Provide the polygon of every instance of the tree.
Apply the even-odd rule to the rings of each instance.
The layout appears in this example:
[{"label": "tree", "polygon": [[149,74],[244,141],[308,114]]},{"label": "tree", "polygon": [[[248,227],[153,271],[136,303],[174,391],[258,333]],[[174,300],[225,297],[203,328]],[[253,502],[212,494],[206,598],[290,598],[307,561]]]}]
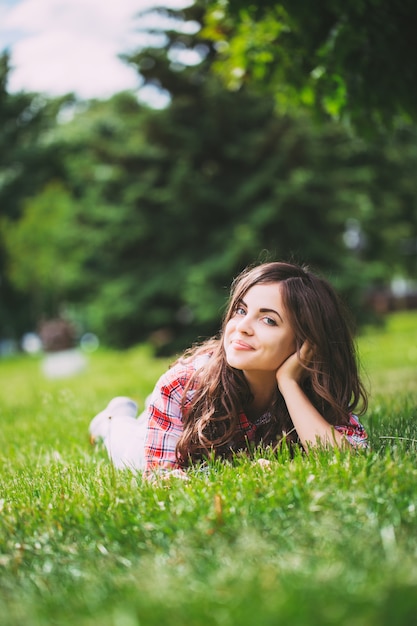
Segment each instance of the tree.
[{"label": "tree", "polygon": [[247,0],[214,0],[207,3],[209,9],[203,36],[216,42],[219,58],[215,66],[229,88],[236,89],[249,82],[254,82],[273,94],[280,112],[291,111],[294,107],[307,106],[322,118],[335,118],[352,124],[363,134],[392,127],[399,116],[409,120],[417,121],[417,72],[414,60],[417,55],[415,28],[417,21],[417,4],[411,0],[399,3],[395,0],[360,0],[348,2],[341,0],[321,0],[313,4],[302,0],[267,0],[257,4]]},{"label": "tree", "polygon": [[[276,118],[272,98],[249,91],[229,92],[209,71],[214,48],[204,44],[201,62],[191,66],[172,62],[172,49],[190,50],[203,44],[197,37],[172,30],[164,48],[143,50],[130,58],[130,62],[146,70],[146,80],[156,81],[171,93],[172,102],[164,111],[152,111],[142,107],[130,94],[119,94],[107,102],[91,102],[68,123],[54,130],[57,141],[66,148],[65,187],[47,187],[26,204],[24,216],[11,235],[9,250],[14,281],[29,290],[36,285],[37,302],[62,304],[69,297],[83,309],[90,324],[106,342],[123,347],[144,339],[157,330],[184,341],[216,332],[230,278],[258,257],[262,249],[280,258],[296,257],[337,273],[344,249],[343,236],[349,205],[346,186],[355,197],[355,171],[348,172],[342,147],[349,139],[340,131],[330,127],[322,140],[308,119]],[[19,253],[22,240],[38,262],[28,263]],[[185,9],[184,20],[201,19],[201,7]],[[54,260],[60,260],[59,280],[49,279]],[[45,220],[53,199],[59,219]],[[327,150],[328,143],[341,147],[339,161]],[[59,233],[59,224],[65,223],[64,233]],[[28,237],[31,225],[38,229]],[[49,241],[41,251],[40,241]],[[334,166],[337,160],[343,172]]]},{"label": "tree", "polygon": [[[7,82],[10,69],[10,61],[8,53],[1,53],[0,58],[0,221],[7,220],[14,224],[20,219],[25,199],[35,194],[52,178],[60,178],[63,174],[63,153],[59,145],[51,140],[50,132],[56,124],[58,115],[67,104],[74,100],[71,96],[48,100],[38,94],[24,93],[10,94],[7,90]],[[5,244],[2,240],[1,233],[4,229],[0,228],[0,332],[0,337],[17,337],[33,323],[32,313],[23,295],[11,284],[6,268],[7,264]]]},{"label": "tree", "polygon": [[[394,272],[412,265],[397,253],[402,240],[414,237],[416,226],[411,226],[416,210],[414,178],[401,172],[414,172],[416,167],[415,134],[405,132],[370,146],[335,122],[316,125],[306,113],[277,116],[272,95],[247,84],[230,92],[210,70],[217,54],[214,43],[178,24],[167,33],[164,47],[143,49],[127,59],[151,82],[170,92],[171,103],[163,110],[150,110],[129,93],[118,94],[109,100],[84,103],[68,123],[55,125],[48,138],[65,153],[62,178],[48,180],[21,203],[23,214],[10,226],[9,271],[14,285],[24,289],[28,301],[36,311],[59,309],[68,303],[90,330],[97,332],[104,343],[124,348],[152,336],[158,345],[166,342],[170,351],[217,330],[231,279],[247,264],[269,258],[304,260],[327,275],[360,311],[364,290],[369,282],[387,280]],[[196,4],[179,12],[184,22],[202,23],[205,8]],[[56,207],[56,214],[50,216],[50,206]]]},{"label": "tree", "polygon": [[14,286],[26,293],[31,304],[32,323],[44,316],[56,316],[69,296],[73,295],[78,284],[83,280],[79,273],[86,255],[84,247],[80,245],[77,221],[79,207],[69,192],[58,181],[46,185],[38,195],[25,201],[21,219],[17,222],[9,220],[3,222],[4,241],[9,260],[8,274]]},{"label": "tree", "polygon": [[[135,262],[122,281],[107,281],[98,301],[107,304],[98,308],[107,315],[103,322],[106,335],[121,345],[137,340],[159,327],[184,341],[184,335],[209,334],[217,328],[224,300],[225,286],[243,266],[254,261],[265,248],[272,256],[307,261],[333,276],[345,293],[359,302],[366,281],[386,275],[387,267],[375,256],[364,254],[359,258],[346,249],[344,238],[347,220],[363,221],[363,200],[375,176],[369,152],[364,143],[353,139],[337,125],[327,125],[318,132],[307,117],[292,118],[275,116],[272,97],[246,89],[230,93],[208,72],[216,53],[211,42],[173,30],[167,33],[167,43],[163,48],[142,50],[128,58],[151,83],[157,83],[171,94],[171,104],[167,109],[149,116],[140,131],[148,148],[148,158],[132,157],[139,175],[134,185],[127,175],[119,191],[119,203],[131,225],[129,236],[137,242]],[[173,52],[179,48],[185,53],[202,45],[201,62],[193,66],[181,65]],[[202,6],[194,5],[180,12],[184,20],[202,21]],[[118,232],[119,250],[122,255],[124,235],[122,229]],[[112,266],[119,271],[120,265],[113,253]],[[193,319],[193,326],[183,327],[182,321]]]}]

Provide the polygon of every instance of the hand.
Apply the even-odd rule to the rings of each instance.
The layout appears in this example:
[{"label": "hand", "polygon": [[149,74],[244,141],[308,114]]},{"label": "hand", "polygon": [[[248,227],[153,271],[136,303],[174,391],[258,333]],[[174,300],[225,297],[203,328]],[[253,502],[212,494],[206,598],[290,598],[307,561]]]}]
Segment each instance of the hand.
[{"label": "hand", "polygon": [[309,362],[313,354],[313,351],[309,343],[306,340],[301,347],[300,352],[300,359],[296,351],[290,355],[282,364],[278,369],[276,373],[276,377],[278,386],[280,389],[285,380],[293,381],[299,384],[306,375],[307,371],[304,364]]}]

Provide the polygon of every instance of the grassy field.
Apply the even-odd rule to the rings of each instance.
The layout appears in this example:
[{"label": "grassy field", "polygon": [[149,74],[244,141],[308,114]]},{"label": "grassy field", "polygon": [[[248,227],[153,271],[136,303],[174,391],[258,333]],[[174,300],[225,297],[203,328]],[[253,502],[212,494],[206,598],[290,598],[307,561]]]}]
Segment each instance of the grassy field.
[{"label": "grassy field", "polygon": [[239,458],[232,464],[214,464],[205,475],[195,471],[187,483],[175,478],[160,485],[150,485],[128,472],[114,472],[103,452],[89,447],[87,433],[88,421],[115,395],[132,395],[141,405],[168,361],[153,359],[145,346],[122,353],[99,351],[90,356],[87,373],[64,381],[45,381],[37,358],[22,357],[0,361],[1,390],[0,395],[1,438],[0,457],[0,626],[160,626],[166,624],[190,626],[272,626],[276,624],[308,626],[408,626],[417,622],[417,313],[398,313],[390,317],[385,329],[369,329],[359,340],[362,362],[372,393],[369,410],[363,421],[370,433],[373,448],[365,453],[319,452],[289,459],[285,452],[274,458],[270,469],[263,469],[249,458]]}]

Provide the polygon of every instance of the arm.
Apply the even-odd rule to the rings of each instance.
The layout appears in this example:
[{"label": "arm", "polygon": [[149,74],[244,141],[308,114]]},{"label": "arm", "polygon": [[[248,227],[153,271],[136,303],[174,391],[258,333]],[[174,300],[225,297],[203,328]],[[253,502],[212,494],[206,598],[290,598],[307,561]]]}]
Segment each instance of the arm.
[{"label": "arm", "polygon": [[[310,446],[321,444],[341,447],[347,439],[334,426],[330,425],[309,400],[301,388],[300,383],[305,370],[299,361],[297,353],[293,353],[277,370],[276,376],[278,387],[286,403],[287,408],[302,445],[306,449]],[[309,345],[304,344],[301,350],[301,357],[308,358]]]},{"label": "arm", "polygon": [[185,383],[184,378],[178,374],[178,368],[174,367],[162,376],[154,389],[148,409],[148,422],[145,440],[145,476],[160,471],[182,470],[176,458],[176,446],[183,430],[181,406],[181,401]]}]

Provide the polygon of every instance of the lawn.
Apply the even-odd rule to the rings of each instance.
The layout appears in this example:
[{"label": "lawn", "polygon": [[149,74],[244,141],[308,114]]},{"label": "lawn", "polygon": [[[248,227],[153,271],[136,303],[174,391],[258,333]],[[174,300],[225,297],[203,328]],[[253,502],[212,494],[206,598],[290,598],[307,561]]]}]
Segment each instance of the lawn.
[{"label": "lawn", "polygon": [[321,451],[291,458],[284,451],[274,457],[268,470],[246,457],[237,458],[233,464],[213,463],[206,473],[194,472],[187,483],[175,478],[154,486],[129,472],[114,472],[103,451],[88,446],[87,423],[114,395],[131,395],[141,405],[169,361],[154,359],[145,345],[122,353],[100,350],[90,356],[86,374],[62,381],[44,380],[38,358],[22,357],[0,361],[2,435],[0,458],[0,626],[152,626],[170,624],[189,626],[271,626],[276,624],[308,626],[408,626],[417,620],[417,465],[415,457],[417,437],[417,313],[391,314],[384,329],[367,329],[359,339],[362,364],[372,392],[369,411],[363,420],[370,433],[373,448],[365,453]]}]

